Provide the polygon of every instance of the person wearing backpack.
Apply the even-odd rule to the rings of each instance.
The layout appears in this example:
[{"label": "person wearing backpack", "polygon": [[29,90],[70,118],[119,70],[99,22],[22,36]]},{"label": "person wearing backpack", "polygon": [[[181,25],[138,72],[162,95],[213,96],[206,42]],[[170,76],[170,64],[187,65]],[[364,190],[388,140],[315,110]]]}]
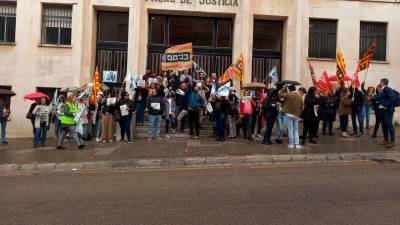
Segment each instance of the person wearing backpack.
[{"label": "person wearing backpack", "polygon": [[233,89],[229,94],[228,99],[230,103],[230,107],[227,113],[229,115],[227,115],[229,127],[229,138],[235,138],[237,133],[237,129],[236,129],[238,117],[239,110],[238,112],[238,99],[235,94]]},{"label": "person wearing backpack", "polygon": [[381,144],[389,148],[393,148],[396,146],[395,141],[395,131],[393,123],[393,119],[395,110],[395,107],[398,107],[399,93],[393,89],[388,87],[389,81],[385,78],[380,80],[380,85],[382,89],[379,95],[375,96],[373,100],[379,102],[379,108],[383,110],[383,124],[386,126],[383,126],[384,140]]}]

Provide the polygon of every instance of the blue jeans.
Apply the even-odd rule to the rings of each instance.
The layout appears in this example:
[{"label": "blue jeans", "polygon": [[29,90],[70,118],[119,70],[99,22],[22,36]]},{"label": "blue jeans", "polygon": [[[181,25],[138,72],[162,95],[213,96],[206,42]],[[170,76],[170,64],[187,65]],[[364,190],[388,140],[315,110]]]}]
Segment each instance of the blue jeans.
[{"label": "blue jeans", "polygon": [[129,116],[121,117],[119,121],[120,127],[121,136],[121,140],[124,140],[125,136],[125,132],[126,134],[128,141],[131,141],[132,140],[131,135],[131,123],[132,117],[130,114]]},{"label": "blue jeans", "polygon": [[148,137],[151,138],[153,132],[155,133],[157,138],[161,137],[160,136],[160,129],[161,119],[161,115],[149,115],[149,122],[148,133]]},{"label": "blue jeans", "polygon": [[1,128],[1,141],[2,143],[6,143],[6,130],[7,122],[7,118],[0,118]]},{"label": "blue jeans", "polygon": [[144,121],[144,117],[145,103],[143,102],[137,102],[135,103],[136,115],[136,125],[141,124],[142,126]]},{"label": "blue jeans", "polygon": [[292,145],[299,145],[299,133],[298,128],[299,124],[299,120],[293,119],[285,115],[283,115],[283,122],[284,126],[288,128],[288,132],[289,144]]},{"label": "blue jeans", "polygon": [[367,104],[364,104],[362,110],[364,117],[365,115],[366,122],[366,126],[369,126],[370,119],[372,108],[373,107]]},{"label": "blue jeans", "polygon": [[278,140],[282,140],[283,138],[284,131],[283,128],[283,117],[282,113],[278,113],[278,115],[276,117],[276,130],[275,139]]},{"label": "blue jeans", "polygon": [[55,133],[55,137],[57,138],[57,141],[61,133],[61,123],[60,119],[56,116],[54,116]]},{"label": "blue jeans", "polygon": [[40,122],[40,128],[35,128],[34,143],[34,145],[38,145],[40,140],[40,144],[42,144],[44,146],[46,143],[47,128],[47,124],[46,122],[42,122],[41,124]]},{"label": "blue jeans", "polygon": [[393,123],[394,112],[385,111],[384,114],[384,120],[383,122],[385,126],[383,128],[384,136],[386,140],[384,141],[389,141],[389,137],[390,138],[390,142],[395,142],[395,131]]},{"label": "blue jeans", "polygon": [[226,115],[222,113],[218,119],[217,120],[217,126],[218,134],[217,134],[219,139],[222,140],[220,139],[225,139],[225,131],[226,119]]}]

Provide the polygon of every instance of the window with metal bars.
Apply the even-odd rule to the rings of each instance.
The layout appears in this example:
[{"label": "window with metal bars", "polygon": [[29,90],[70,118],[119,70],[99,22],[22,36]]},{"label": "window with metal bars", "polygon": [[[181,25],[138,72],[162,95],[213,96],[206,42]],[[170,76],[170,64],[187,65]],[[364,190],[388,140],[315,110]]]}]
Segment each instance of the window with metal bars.
[{"label": "window with metal bars", "polygon": [[376,48],[375,52],[373,56],[373,60],[378,61],[386,61],[386,41],[387,27],[387,23],[369,22],[361,22],[360,25],[360,50],[359,55],[360,59],[362,58],[364,54],[371,45],[374,40],[376,43]]},{"label": "window with metal bars", "polygon": [[337,35],[337,20],[317,19],[309,19],[309,57],[314,58],[326,58],[333,59],[336,57]]},{"label": "window with metal bars", "polygon": [[42,23],[42,44],[63,45],[71,45],[72,18],[72,5],[50,4],[43,4]]},{"label": "window with metal bars", "polygon": [[5,43],[11,43],[15,42],[15,37],[16,17],[16,2],[4,2],[0,1],[0,42]]}]

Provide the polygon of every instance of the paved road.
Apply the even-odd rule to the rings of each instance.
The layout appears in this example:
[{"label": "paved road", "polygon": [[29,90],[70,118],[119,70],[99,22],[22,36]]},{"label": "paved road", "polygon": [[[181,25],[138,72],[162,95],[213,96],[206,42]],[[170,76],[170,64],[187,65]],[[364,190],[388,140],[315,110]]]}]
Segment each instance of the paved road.
[{"label": "paved road", "polygon": [[294,166],[217,168],[180,169],[168,170],[110,171],[83,173],[24,174],[0,175],[0,224],[123,224],[186,225],[190,224],[213,225],[237,224],[322,225],[350,225],[354,224],[367,225],[400,225],[400,164],[390,164],[359,163],[361,164],[346,164]]}]

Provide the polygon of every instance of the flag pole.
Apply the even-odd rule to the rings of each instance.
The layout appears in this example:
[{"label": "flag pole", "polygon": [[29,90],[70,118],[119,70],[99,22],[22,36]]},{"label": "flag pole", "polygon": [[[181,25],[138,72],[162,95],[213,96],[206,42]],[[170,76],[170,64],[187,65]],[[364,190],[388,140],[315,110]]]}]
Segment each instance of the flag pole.
[{"label": "flag pole", "polygon": [[368,65],[364,78],[363,83],[365,83],[367,75],[369,70],[369,66]]}]

